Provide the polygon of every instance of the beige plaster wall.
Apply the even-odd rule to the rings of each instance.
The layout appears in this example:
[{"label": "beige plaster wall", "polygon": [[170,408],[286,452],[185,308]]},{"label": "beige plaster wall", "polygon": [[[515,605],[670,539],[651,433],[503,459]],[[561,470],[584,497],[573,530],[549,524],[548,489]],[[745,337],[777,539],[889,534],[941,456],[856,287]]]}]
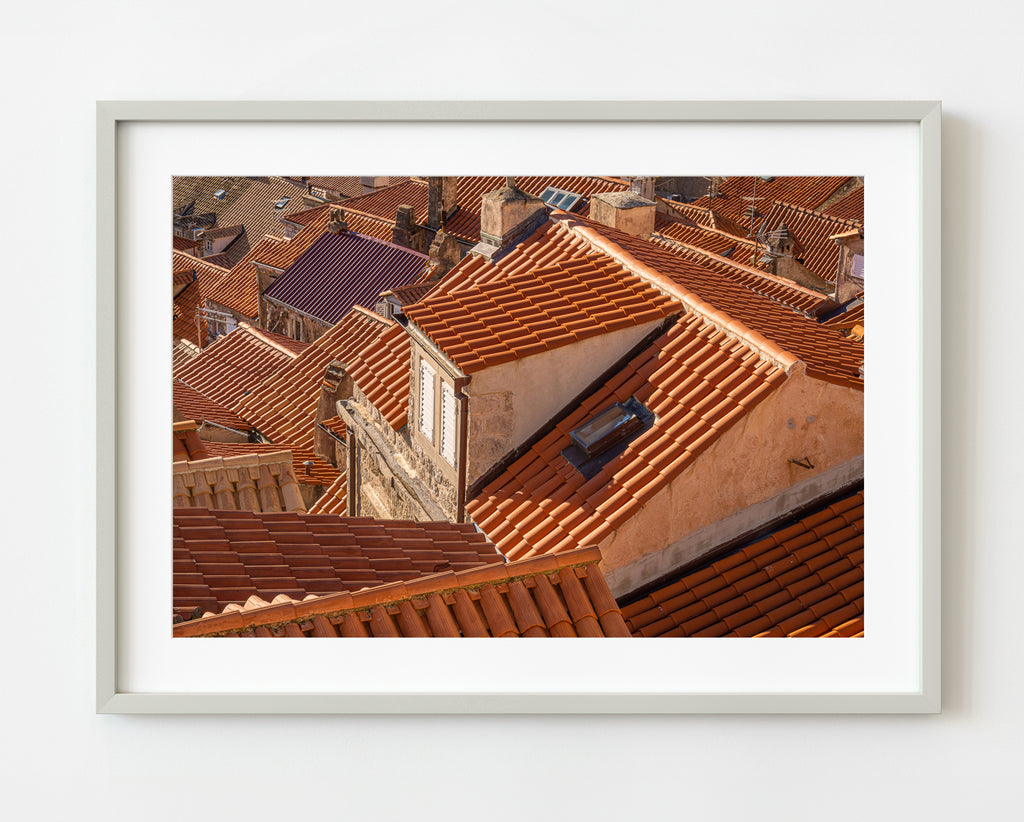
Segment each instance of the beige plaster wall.
[{"label": "beige plaster wall", "polygon": [[530,357],[503,364],[474,374],[466,392],[469,396],[468,481],[470,485],[506,454],[522,444],[604,372],[624,356],[658,325],[660,320],[634,327],[597,336]]},{"label": "beige plaster wall", "polygon": [[[652,552],[661,551],[687,535],[785,491],[789,487],[826,472],[863,454],[863,393],[854,389],[836,386],[794,373],[776,392],[738,422],[702,454],[693,465],[601,545],[606,572],[625,566]],[[801,468],[789,461],[808,458],[814,469]],[[723,534],[709,550],[737,535]],[[688,562],[700,557],[685,557]]]}]

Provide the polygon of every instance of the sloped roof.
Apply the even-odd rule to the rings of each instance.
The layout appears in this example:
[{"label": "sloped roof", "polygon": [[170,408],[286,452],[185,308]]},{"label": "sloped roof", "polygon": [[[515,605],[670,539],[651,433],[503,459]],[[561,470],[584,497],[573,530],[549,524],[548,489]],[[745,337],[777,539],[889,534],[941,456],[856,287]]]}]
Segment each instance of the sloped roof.
[{"label": "sloped roof", "polygon": [[[416,222],[424,225],[428,216],[428,183],[421,179],[412,179],[405,183],[389,186],[371,194],[343,201],[346,214],[352,211],[386,220],[393,226],[398,205],[411,205],[414,209]],[[503,176],[459,176],[457,180],[457,200],[459,208],[446,223],[445,232],[467,243],[477,243],[480,238],[481,197],[485,194],[500,189],[506,184]],[[571,191],[589,197],[596,193],[627,190],[631,187],[627,181],[609,177],[587,176],[530,176],[515,178],[516,186],[524,192],[538,196],[549,186]]]},{"label": "sloped roof", "polygon": [[266,513],[186,508],[174,510],[174,610],[185,614],[196,607],[217,612],[232,603],[241,604],[255,594],[268,601],[281,593],[299,599],[307,595],[344,591],[415,578],[447,568],[462,570],[494,560],[494,547],[470,525],[443,522],[427,523],[291,513]]},{"label": "sloped roof", "polygon": [[864,495],[862,491],[816,510],[802,519],[622,608],[628,627],[635,636],[783,637],[864,636]]},{"label": "sloped roof", "polygon": [[[237,262],[247,255],[257,240],[267,234],[284,238],[286,230],[281,220],[294,213],[310,208],[303,199],[306,189],[294,183],[277,177],[270,178],[257,180],[228,208],[219,215],[218,226],[241,225],[244,229],[244,234],[227,248],[226,252],[233,261]],[[276,204],[286,197],[288,201],[281,209],[276,208]],[[208,230],[203,237],[211,236]]]},{"label": "sloped roof", "polygon": [[[192,205],[191,215],[199,215],[210,213],[219,214],[231,206],[254,182],[254,178],[244,177],[204,176],[175,176],[172,181],[172,202],[175,215]],[[216,192],[223,189],[226,195],[219,199],[214,196]]]},{"label": "sloped roof", "polygon": [[194,420],[201,423],[207,422],[243,433],[251,431],[254,427],[228,408],[210,399],[179,380],[175,379],[172,382],[172,402],[174,410],[183,420]]},{"label": "sloped roof", "polygon": [[752,228],[756,231],[761,225],[761,219],[767,214],[773,201],[780,200],[800,207],[814,209],[826,201],[842,186],[851,181],[851,177],[805,176],[780,176],[768,179],[751,176],[736,176],[726,178],[719,186],[720,195],[710,199],[705,195],[691,204],[697,207],[711,209],[731,219],[749,231],[751,227],[751,220],[745,214],[756,192],[756,209],[763,217],[754,219]]},{"label": "sloped roof", "polygon": [[328,323],[336,323],[355,305],[374,305],[381,292],[414,282],[428,261],[426,255],[386,242],[349,231],[335,233],[325,232],[265,291],[265,296]]},{"label": "sloped roof", "polygon": [[500,281],[429,296],[404,312],[466,374],[600,335],[660,319],[677,309],[675,302],[613,260],[599,255],[587,255],[504,278]]},{"label": "sloped roof", "polygon": [[253,272],[247,267],[235,266],[232,270],[177,251],[172,251],[174,270],[180,270],[185,267],[191,267],[196,273],[196,282],[187,288],[185,293],[197,287],[202,300],[210,300],[226,307],[246,317],[255,317],[258,313],[258,282]]},{"label": "sloped roof", "polygon": [[299,356],[238,402],[234,411],[252,421],[261,434],[275,443],[310,447],[313,442],[313,433],[321,385],[328,365],[335,360],[347,362],[397,324],[357,306],[343,319],[315,341]]},{"label": "sloped roof", "polygon": [[[516,559],[599,543],[633,516],[643,505],[680,475],[711,443],[786,380],[785,371],[748,348],[741,339],[731,338],[697,315],[684,316],[596,391],[572,408],[521,456],[469,500],[467,509],[473,519],[506,556]],[[628,401],[633,396],[656,416],[651,426],[641,433],[588,480],[562,453],[572,445],[570,432],[614,404]]]},{"label": "sloped roof", "polygon": [[347,513],[347,473],[341,473],[338,477],[324,492],[309,509],[310,514],[333,514],[343,516]]},{"label": "sloped roof", "polygon": [[194,279],[173,297],[172,306],[173,313],[172,332],[174,340],[185,340],[197,346],[201,335],[204,343],[208,332],[205,320],[200,319],[197,326],[197,311],[206,304],[198,284]]},{"label": "sloped roof", "polygon": [[793,239],[799,244],[802,263],[813,274],[831,283],[835,283],[841,248],[831,236],[860,227],[857,223],[778,201],[773,203],[762,224],[762,231],[774,231],[784,225]]},{"label": "sloped roof", "polygon": [[837,331],[826,327],[761,291],[770,285],[771,289],[784,289],[791,294],[807,290],[764,279],[759,272],[719,258],[719,265],[712,266],[677,249],[636,237],[575,216],[552,214],[553,219],[565,222],[569,229],[588,238],[591,244],[623,262],[629,268],[657,280],[663,277],[681,287],[725,316],[725,320],[734,320],[805,363],[807,372],[812,377],[837,384],[864,389],[860,368],[864,358],[863,344],[847,338]]},{"label": "sloped roof", "polygon": [[212,400],[225,406],[232,406],[246,394],[301,353],[308,345],[277,334],[256,329],[247,323],[241,323],[236,329],[220,337],[198,355],[176,370],[175,375],[179,380]]},{"label": "sloped roof", "polygon": [[864,223],[864,186],[862,185],[854,189],[831,205],[820,208],[823,212],[832,216]]},{"label": "sloped roof", "polygon": [[363,393],[394,430],[401,430],[407,423],[411,360],[411,343],[406,331],[401,325],[393,324],[379,337],[356,349],[346,361],[347,371]]},{"label": "sloped roof", "polygon": [[354,593],[329,594],[302,601],[282,597],[274,604],[254,600],[243,607],[175,626],[175,636],[227,635],[231,636],[320,637],[578,637],[628,637],[623,620],[599,568],[600,552],[592,548],[554,557],[547,557],[510,564],[496,563],[464,571],[452,570],[402,583],[394,583]]},{"label": "sloped roof", "polygon": [[293,468],[291,451],[279,451],[271,453],[216,457],[192,461],[174,462],[172,468],[174,508],[210,508],[262,512],[290,511],[302,513],[306,511]]},{"label": "sloped roof", "polygon": [[181,237],[173,234],[172,246],[173,250],[186,251],[198,248],[200,244],[196,241],[190,238]]}]

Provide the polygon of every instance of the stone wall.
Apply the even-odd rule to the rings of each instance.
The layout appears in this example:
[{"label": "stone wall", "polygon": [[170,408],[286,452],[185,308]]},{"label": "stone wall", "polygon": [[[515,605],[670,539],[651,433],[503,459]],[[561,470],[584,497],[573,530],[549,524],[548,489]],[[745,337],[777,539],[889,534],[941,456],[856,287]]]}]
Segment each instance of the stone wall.
[{"label": "stone wall", "polygon": [[293,309],[263,295],[260,300],[260,324],[266,330],[283,335],[302,342],[312,343],[330,329],[330,325]]}]

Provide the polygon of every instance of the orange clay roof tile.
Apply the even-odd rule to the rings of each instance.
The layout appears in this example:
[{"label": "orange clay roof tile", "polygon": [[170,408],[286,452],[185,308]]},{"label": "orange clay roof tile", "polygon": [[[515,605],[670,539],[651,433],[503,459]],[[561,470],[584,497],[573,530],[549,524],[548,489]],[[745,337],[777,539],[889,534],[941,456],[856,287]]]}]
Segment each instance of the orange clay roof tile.
[{"label": "orange clay roof tile", "polygon": [[[349,314],[313,343],[299,356],[238,402],[236,409],[239,414],[245,415],[264,436],[274,442],[308,447],[312,445],[316,414],[322,381],[328,365],[335,360],[348,362],[375,343],[397,324],[356,306]],[[378,386],[372,374],[360,387],[363,391],[376,391]],[[397,384],[397,380],[380,390],[388,390]]]},{"label": "orange clay roof tile", "polygon": [[[755,231],[760,227],[763,216],[767,214],[773,200],[782,200],[801,207],[814,209],[826,201],[843,186],[852,181],[850,177],[800,176],[781,176],[768,179],[750,176],[727,177],[719,186],[719,196],[710,199],[706,196],[700,198],[690,205],[697,208],[709,208],[730,219],[749,232],[751,227],[751,220],[746,211],[753,201],[762,218],[754,217],[753,226]],[[752,200],[756,192],[756,201]]]},{"label": "orange clay roof tile", "polygon": [[[723,408],[739,410],[738,402],[720,389],[742,378],[750,378],[770,392],[785,373],[771,364],[759,375],[739,358],[727,356],[745,348],[742,341],[711,337],[707,323],[694,314],[678,319],[671,328],[625,365],[623,370],[558,422],[523,455],[469,499],[468,512],[505,555],[514,559],[550,552],[570,550],[585,544],[597,544],[676,478],[727,426],[713,427],[708,421],[708,415],[720,416]],[[613,458],[589,481],[569,464],[560,453],[571,445],[570,432],[598,412],[620,400],[612,387],[621,382],[636,387],[632,395],[657,415],[650,429],[640,433],[625,452]],[[562,502],[548,506],[540,496],[540,488],[556,489]],[[697,387],[687,394],[671,395],[674,387],[690,383]],[[715,401],[696,408],[702,396],[713,396]],[[630,378],[637,374],[646,375],[638,382]]]},{"label": "orange clay roof tile", "polygon": [[308,346],[277,334],[256,329],[245,322],[230,333],[220,337],[198,355],[176,371],[175,375],[179,380],[215,402],[231,407],[249,391],[255,388],[267,378],[292,360]]},{"label": "orange clay roof tile", "polygon": [[[334,466],[315,455],[311,447],[294,446],[286,443],[274,444],[252,443],[226,443],[209,441],[204,443],[204,449],[208,456],[230,457],[248,454],[262,455],[288,449],[292,455],[294,473],[297,481],[303,485],[318,485],[326,488],[336,483],[339,478],[339,471]],[[313,463],[307,475],[305,465],[307,461]]]},{"label": "orange clay roof tile", "polygon": [[831,204],[819,208],[823,213],[848,220],[852,220],[864,224],[864,188],[862,184]]},{"label": "orange clay roof tile", "polygon": [[863,490],[803,517],[800,521],[649,594],[621,609],[634,636],[749,636],[766,635],[789,636],[843,636],[863,633],[863,621],[844,634],[836,629],[863,616]]},{"label": "orange clay roof tile", "polygon": [[197,460],[174,462],[172,472],[174,508],[214,508],[228,510],[305,512],[305,506],[296,479],[291,451],[279,451],[271,453],[206,458]]},{"label": "orange clay roof tile", "polygon": [[242,607],[176,625],[175,636],[225,635],[230,636],[432,636],[436,637],[597,636],[627,637],[628,632],[598,566],[600,553],[590,548],[561,555],[554,563],[545,558],[509,563],[498,563],[448,571],[347,593],[329,594],[299,602],[282,597],[272,606],[263,596]]},{"label": "orange clay roof tile", "polygon": [[424,331],[464,373],[468,374],[505,361],[525,357],[607,332],[610,328],[627,327],[663,318],[677,309],[672,300],[625,270],[621,265],[603,256],[589,255],[511,276],[496,282],[433,295],[405,309],[406,316]]},{"label": "orange clay roof tile", "polygon": [[841,246],[831,237],[837,234],[858,228],[858,224],[853,221],[776,201],[771,205],[762,224],[763,231],[776,231],[784,225],[800,249],[799,255],[805,268],[827,282],[835,283],[840,257]]},{"label": "orange clay roof tile", "polygon": [[440,528],[426,529],[422,523],[365,519],[295,513],[276,513],[186,508],[174,511],[174,610],[183,617],[196,609],[219,612],[230,605],[239,606],[255,595],[267,602],[282,594],[297,600],[311,594],[334,593],[412,579],[448,567],[458,570],[493,562],[494,547],[470,526],[440,522]]},{"label": "orange clay roof tile", "polygon": [[245,433],[251,431],[254,427],[228,408],[205,396],[176,378],[172,383],[172,402],[175,413],[184,419],[195,420],[201,424],[208,423]]},{"label": "orange clay roof tile", "polygon": [[243,316],[253,318],[258,315],[258,282],[254,271],[247,266],[237,265],[231,269],[222,267],[177,251],[173,251],[173,263],[175,267],[190,266],[196,271],[196,282],[185,291],[198,287],[202,300],[217,303]]}]

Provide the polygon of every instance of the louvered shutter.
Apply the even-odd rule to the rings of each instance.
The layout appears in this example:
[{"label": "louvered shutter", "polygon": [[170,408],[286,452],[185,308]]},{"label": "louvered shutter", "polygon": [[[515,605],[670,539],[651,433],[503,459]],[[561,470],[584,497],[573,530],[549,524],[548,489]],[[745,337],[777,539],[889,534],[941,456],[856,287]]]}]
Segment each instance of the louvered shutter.
[{"label": "louvered shutter", "polygon": [[433,369],[428,363],[421,361],[420,366],[420,381],[419,428],[425,437],[433,442],[434,408],[434,381],[435,373]]},{"label": "louvered shutter", "polygon": [[441,441],[441,453],[445,460],[454,466],[455,460],[456,408],[454,390],[448,383],[442,382],[441,412],[442,418]]}]

